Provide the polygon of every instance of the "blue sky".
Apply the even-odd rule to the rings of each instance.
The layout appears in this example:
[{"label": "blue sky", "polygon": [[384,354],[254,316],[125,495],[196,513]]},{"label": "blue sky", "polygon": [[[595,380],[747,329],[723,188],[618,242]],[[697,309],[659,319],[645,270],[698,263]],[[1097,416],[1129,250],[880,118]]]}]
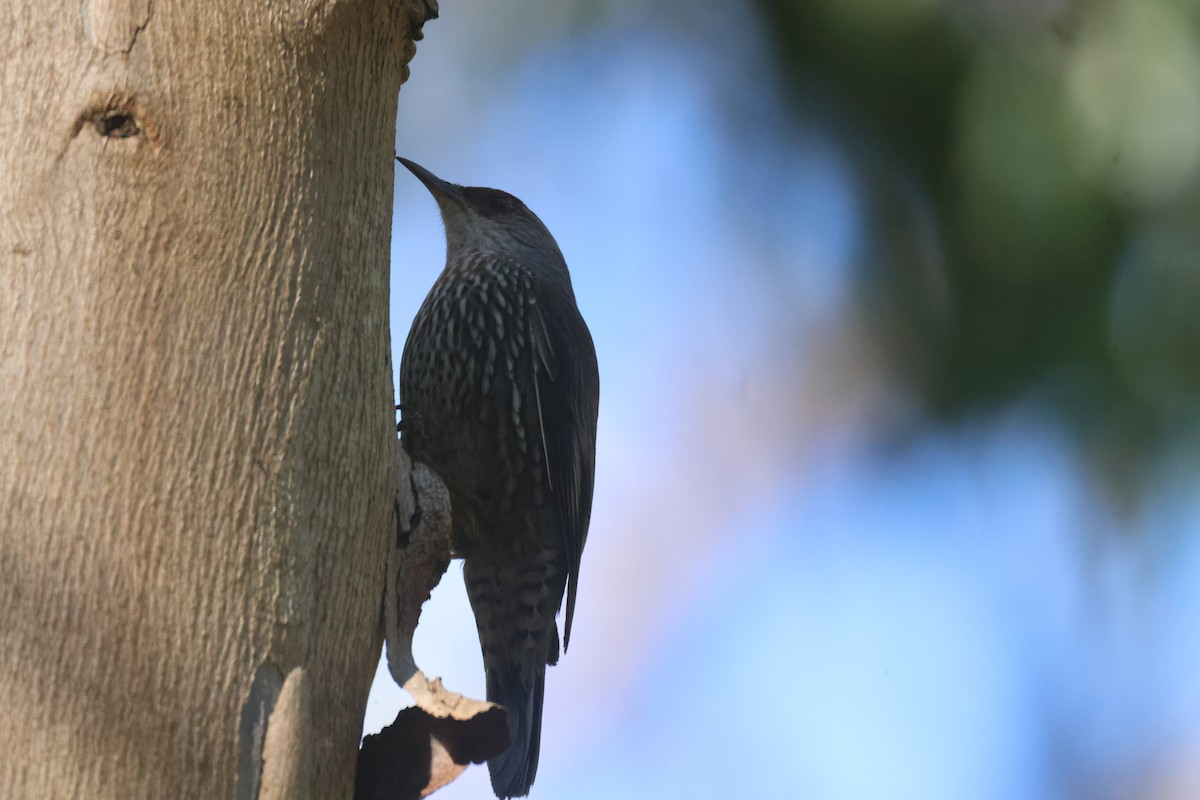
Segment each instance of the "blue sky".
[{"label": "blue sky", "polygon": [[[533,797],[774,797],[818,800],[1107,797],[1197,797],[1200,781],[1189,764],[1200,763],[1200,549],[1186,532],[1200,532],[1200,507],[1182,469],[1164,465],[1145,508],[1123,514],[1091,482],[1077,453],[1025,403],[958,426],[891,442],[882,435],[910,406],[905,389],[891,376],[875,331],[852,304],[860,230],[853,168],[830,135],[785,116],[753,30],[732,20],[750,10],[706,5],[708,29],[736,28],[720,61],[698,46],[696,29],[680,32],[627,11],[599,25],[576,25],[565,11],[539,26],[508,25],[493,4],[450,4],[429,24],[401,96],[397,151],[453,182],[500,187],[520,196],[549,225],[564,252],[597,347],[603,380],[595,512],[584,564],[572,649],[548,675],[542,761]],[[392,315],[395,353],[445,257],[435,204],[403,170],[397,177]],[[458,691],[482,695],[484,677],[457,563],[429,602],[416,641],[417,663]],[[366,732],[386,724],[407,700],[381,669],[367,710]],[[472,768],[439,798],[490,797],[485,769]],[[521,3],[515,17],[537,20],[538,4]]]}]

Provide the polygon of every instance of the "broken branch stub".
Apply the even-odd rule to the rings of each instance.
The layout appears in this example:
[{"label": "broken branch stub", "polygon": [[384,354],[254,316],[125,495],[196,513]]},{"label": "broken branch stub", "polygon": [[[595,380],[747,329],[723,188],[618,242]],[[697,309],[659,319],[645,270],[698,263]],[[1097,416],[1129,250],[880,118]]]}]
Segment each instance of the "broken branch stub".
[{"label": "broken branch stub", "polygon": [[416,706],[401,710],[395,721],[378,734],[366,736],[360,750],[355,793],[356,800],[397,800],[423,797],[455,779],[471,763],[480,763],[505,751],[510,743],[504,707],[470,698],[446,689],[438,678],[430,681],[417,666],[412,654],[412,640],[423,605],[449,565],[451,549],[450,499],[444,484],[426,465],[414,461],[397,445],[398,474],[402,477],[396,499],[397,535],[388,561],[384,616],[388,667],[393,679],[413,696]]}]

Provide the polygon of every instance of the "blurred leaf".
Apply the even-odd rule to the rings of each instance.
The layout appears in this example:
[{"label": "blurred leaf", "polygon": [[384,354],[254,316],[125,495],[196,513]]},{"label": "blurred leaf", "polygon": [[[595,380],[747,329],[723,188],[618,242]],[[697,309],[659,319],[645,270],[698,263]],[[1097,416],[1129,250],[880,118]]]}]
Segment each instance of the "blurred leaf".
[{"label": "blurred leaf", "polygon": [[1181,221],[1200,218],[1196,174],[1200,167],[1200,54],[1193,0],[1115,0],[1058,4],[1057,18],[1041,7],[1013,5],[1011,14],[984,16],[989,7],[918,0],[764,0],[761,6],[774,39],[779,68],[797,98],[815,93],[831,100],[828,125],[857,165],[871,233],[861,266],[859,295],[886,331],[896,367],[918,391],[932,420],[952,420],[1027,398],[1077,440],[1100,475],[1125,484],[1162,449],[1172,426],[1187,423],[1200,403],[1199,289],[1200,251],[1194,237],[1144,234],[1144,230],[1193,230]]}]

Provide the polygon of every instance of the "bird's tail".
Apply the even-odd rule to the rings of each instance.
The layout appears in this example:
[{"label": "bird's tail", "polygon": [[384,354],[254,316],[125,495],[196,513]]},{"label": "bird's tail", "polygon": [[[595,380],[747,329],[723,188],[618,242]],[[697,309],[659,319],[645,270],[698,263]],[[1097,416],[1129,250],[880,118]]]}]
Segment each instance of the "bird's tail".
[{"label": "bird's tail", "polygon": [[528,688],[521,677],[521,669],[515,664],[488,670],[486,678],[488,700],[506,707],[511,744],[507,752],[490,760],[488,764],[493,790],[498,798],[524,797],[528,795],[536,774],[539,756],[544,688],[545,666],[540,664],[534,671],[534,679]]}]

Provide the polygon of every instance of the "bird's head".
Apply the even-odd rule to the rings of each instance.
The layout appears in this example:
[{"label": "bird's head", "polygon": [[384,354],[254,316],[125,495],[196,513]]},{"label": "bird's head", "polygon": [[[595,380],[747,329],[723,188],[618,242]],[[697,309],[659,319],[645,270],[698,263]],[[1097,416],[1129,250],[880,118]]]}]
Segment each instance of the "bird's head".
[{"label": "bird's head", "polygon": [[398,161],[413,173],[426,187],[437,201],[445,227],[448,260],[465,251],[498,252],[532,266],[562,262],[562,255],[553,237],[540,219],[517,198],[503,191],[480,187],[465,187],[442,180],[426,169],[404,158],[397,157]]}]

